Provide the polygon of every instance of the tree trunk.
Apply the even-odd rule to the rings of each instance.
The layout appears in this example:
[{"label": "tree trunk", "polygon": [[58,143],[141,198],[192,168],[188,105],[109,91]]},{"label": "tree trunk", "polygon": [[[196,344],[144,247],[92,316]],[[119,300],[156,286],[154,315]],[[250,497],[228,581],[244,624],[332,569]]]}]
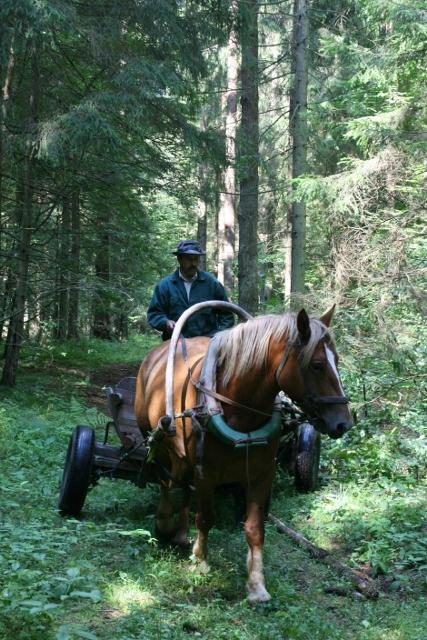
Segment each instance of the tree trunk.
[{"label": "tree trunk", "polygon": [[222,188],[220,194],[220,205],[218,215],[218,237],[219,243],[218,278],[231,293],[234,287],[233,265],[235,250],[235,232],[236,186],[235,171],[236,153],[237,114],[238,51],[237,33],[235,24],[237,17],[238,4],[237,0],[231,0],[231,10],[233,18],[233,25],[229,34],[227,57],[227,91],[223,94],[225,117],[225,140],[226,166],[223,172],[221,184]]},{"label": "tree trunk", "polygon": [[56,337],[60,340],[65,340],[67,333],[69,293],[69,275],[70,267],[69,263],[70,243],[70,203],[66,196],[63,201],[60,231],[59,262],[58,267],[59,271],[58,288],[58,311]]},{"label": "tree trunk", "polygon": [[94,301],[94,311],[92,332],[94,337],[110,340],[112,339],[111,312],[111,303],[108,288],[110,280],[110,244],[109,215],[105,212],[99,216],[98,222],[99,234],[99,244],[95,259],[95,271],[97,282]]},{"label": "tree trunk", "polygon": [[51,318],[51,302],[46,294],[40,298],[38,305],[38,329],[37,333],[35,337],[35,341],[37,344],[41,342],[48,326]]},{"label": "tree trunk", "polygon": [[[9,265],[5,270],[4,274],[2,277],[2,293],[0,307],[0,312],[1,316],[0,323],[0,338],[2,340],[5,323],[10,314],[9,312],[13,305],[14,296],[14,292],[16,289],[16,273],[15,275]],[[15,202],[18,202],[17,197]]]},{"label": "tree trunk", "polygon": [[[307,5],[306,0],[294,0],[293,33],[293,41],[291,69],[293,73],[293,83],[290,94],[289,127],[292,150],[291,176],[293,180],[306,172],[307,144],[307,128],[306,121],[307,99],[307,60],[308,28]],[[298,305],[298,300],[304,292],[305,276],[305,236],[306,214],[305,203],[295,199],[293,193],[296,187],[292,183],[291,192],[291,204],[289,209],[288,230],[285,249],[286,253],[285,294],[292,306]]]},{"label": "tree trunk", "polygon": [[[265,305],[273,295],[278,295],[282,288],[282,279],[278,284],[277,273],[273,259],[271,257],[276,253],[276,241],[275,237],[276,231],[276,219],[277,201],[273,194],[267,200],[263,211],[264,219],[264,226],[265,236],[264,241],[265,251],[264,280],[262,289],[260,292],[260,300]],[[268,185],[274,188],[273,181],[269,180]]]},{"label": "tree trunk", "polygon": [[[6,127],[13,75],[16,61],[14,49],[14,36],[12,35],[9,51],[8,64],[7,62],[1,97],[0,126],[0,250],[2,245],[3,211],[3,178],[4,156],[4,139],[6,132]],[[0,34],[3,40],[5,37],[5,29],[0,28]],[[1,65],[0,68],[0,77],[3,81],[3,75]]]},{"label": "tree trunk", "polygon": [[[19,353],[23,338],[25,309],[28,279],[32,230],[32,173],[31,160],[29,155],[30,151],[28,149],[24,167],[24,178],[25,184],[23,200],[17,200],[16,204],[21,220],[21,230],[17,254],[17,267],[16,288],[9,323],[5,349],[5,360],[1,383],[7,386],[15,386],[19,357]],[[17,199],[22,192],[18,182],[17,189]]]},{"label": "tree trunk", "polygon": [[29,100],[29,115],[23,174],[24,189],[22,201],[21,197],[22,189],[18,180],[17,187],[17,220],[20,220],[20,235],[17,250],[17,272],[15,297],[11,312],[5,349],[5,361],[2,376],[1,383],[7,386],[12,386],[16,385],[16,379],[20,348],[23,340],[25,309],[27,294],[30,253],[32,233],[33,213],[32,209],[33,203],[33,138],[35,134],[38,110],[39,72],[36,47],[32,42],[31,49],[31,66],[32,76]]},{"label": "tree trunk", "polygon": [[218,219],[219,205],[220,207],[220,192],[221,176],[221,172],[218,167],[215,172],[215,180],[214,205],[213,203],[214,211],[214,218],[213,222],[214,236],[215,240],[213,246],[212,255],[212,259],[214,275],[218,278],[218,270],[219,242]]},{"label": "tree trunk", "polygon": [[79,192],[78,188],[74,188],[72,193],[71,202],[71,237],[70,260],[70,284],[69,297],[68,324],[67,339],[78,339],[78,333],[79,308],[80,264],[80,213]]},{"label": "tree trunk", "polygon": [[257,226],[258,216],[258,193],[259,177],[258,173],[259,137],[258,82],[258,4],[257,0],[247,0],[241,7],[241,37],[242,51],[241,76],[241,103],[242,107],[241,126],[239,142],[240,200],[238,213],[239,227],[239,254],[238,258],[239,278],[239,305],[252,313],[256,312],[258,304]]},{"label": "tree trunk", "polygon": [[[207,227],[208,205],[209,198],[208,195],[208,166],[204,163],[199,164],[199,193],[197,215],[197,239],[202,248],[206,250],[207,240]],[[200,257],[200,266],[202,270],[206,270],[206,254]]]},{"label": "tree trunk", "polygon": [[59,295],[61,283],[61,225],[62,221],[59,215],[56,221],[55,250],[55,255],[54,262],[55,268],[54,275],[55,279],[52,306],[52,336],[54,339],[58,339],[59,313]]},{"label": "tree trunk", "polygon": [[128,314],[124,313],[120,313],[115,316],[114,320],[115,336],[118,339],[128,339],[129,335],[129,319]]},{"label": "tree trunk", "polygon": [[[6,125],[10,101],[10,97],[13,75],[16,60],[14,50],[14,36],[12,36],[9,52],[9,56],[4,79],[1,96],[0,125],[0,253],[8,253],[3,231],[4,227],[3,206],[4,197],[3,196],[3,175],[5,164],[4,140],[6,133]],[[4,323],[9,295],[8,287],[13,277],[9,265],[2,261],[0,268],[0,295],[2,299],[0,325],[0,340],[2,340]],[[0,34],[4,42],[6,29],[0,26]],[[0,67],[0,76],[2,82],[3,76],[1,65]]]}]

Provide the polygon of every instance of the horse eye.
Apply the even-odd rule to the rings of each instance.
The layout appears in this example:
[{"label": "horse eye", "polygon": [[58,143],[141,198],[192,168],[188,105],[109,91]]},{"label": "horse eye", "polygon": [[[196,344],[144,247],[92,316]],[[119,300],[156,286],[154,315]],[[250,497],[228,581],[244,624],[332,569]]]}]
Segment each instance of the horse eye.
[{"label": "horse eye", "polygon": [[326,367],[325,363],[320,361],[316,361],[311,363],[311,367],[316,371],[324,371]]}]

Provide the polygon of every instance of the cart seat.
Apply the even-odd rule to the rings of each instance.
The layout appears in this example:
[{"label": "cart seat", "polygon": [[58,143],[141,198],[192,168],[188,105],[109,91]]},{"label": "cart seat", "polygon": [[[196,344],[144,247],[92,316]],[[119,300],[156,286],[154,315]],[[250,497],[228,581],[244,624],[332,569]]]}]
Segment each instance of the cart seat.
[{"label": "cart seat", "polygon": [[134,406],[136,383],[136,377],[126,377],[113,387],[106,387],[105,391],[107,396],[109,410],[118,436],[122,444],[126,449],[130,449],[142,441],[142,435],[136,421],[134,410]]}]

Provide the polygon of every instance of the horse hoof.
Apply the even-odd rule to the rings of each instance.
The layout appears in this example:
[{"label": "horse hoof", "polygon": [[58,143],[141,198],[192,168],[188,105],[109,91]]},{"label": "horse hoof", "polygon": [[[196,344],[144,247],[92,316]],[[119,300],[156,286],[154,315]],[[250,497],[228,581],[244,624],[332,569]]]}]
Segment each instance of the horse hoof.
[{"label": "horse hoof", "polygon": [[208,564],[205,560],[201,560],[197,558],[194,556],[190,557],[192,563],[189,568],[189,571],[196,574],[205,574],[209,573],[210,569],[210,567]]},{"label": "horse hoof", "polygon": [[257,588],[249,590],[247,598],[249,604],[260,604],[268,602],[271,600],[271,596],[265,588],[264,586],[258,586]]},{"label": "horse hoof", "polygon": [[156,525],[155,530],[155,536],[159,543],[163,545],[170,545],[181,544],[177,540],[182,536],[179,532],[176,526],[170,528],[166,528],[162,529]]},{"label": "horse hoof", "polygon": [[155,537],[161,546],[162,545],[170,545],[174,534],[174,532],[169,532],[169,533],[156,530],[155,533]]},{"label": "horse hoof", "polygon": [[186,535],[175,535],[170,541],[171,544],[178,547],[183,549],[187,549],[191,546],[191,542]]}]

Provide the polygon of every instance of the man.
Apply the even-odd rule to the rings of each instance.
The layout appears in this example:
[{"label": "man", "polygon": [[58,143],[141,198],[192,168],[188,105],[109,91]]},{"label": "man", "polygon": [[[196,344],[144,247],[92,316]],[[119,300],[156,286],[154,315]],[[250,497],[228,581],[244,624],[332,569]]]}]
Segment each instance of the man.
[{"label": "man", "polygon": [[[199,270],[200,256],[205,254],[196,240],[184,240],[179,243],[173,255],[177,256],[179,268],[172,274],[163,279],[156,285],[152,299],[147,312],[148,321],[151,327],[162,332],[162,337],[164,341],[170,338],[177,320],[183,312],[196,303],[209,300],[219,300],[228,301],[225,290],[221,283],[208,273],[203,271]],[[184,326],[182,333],[185,337],[206,336],[210,337],[219,331],[232,327],[234,322],[232,313],[206,308],[191,316]]]}]

